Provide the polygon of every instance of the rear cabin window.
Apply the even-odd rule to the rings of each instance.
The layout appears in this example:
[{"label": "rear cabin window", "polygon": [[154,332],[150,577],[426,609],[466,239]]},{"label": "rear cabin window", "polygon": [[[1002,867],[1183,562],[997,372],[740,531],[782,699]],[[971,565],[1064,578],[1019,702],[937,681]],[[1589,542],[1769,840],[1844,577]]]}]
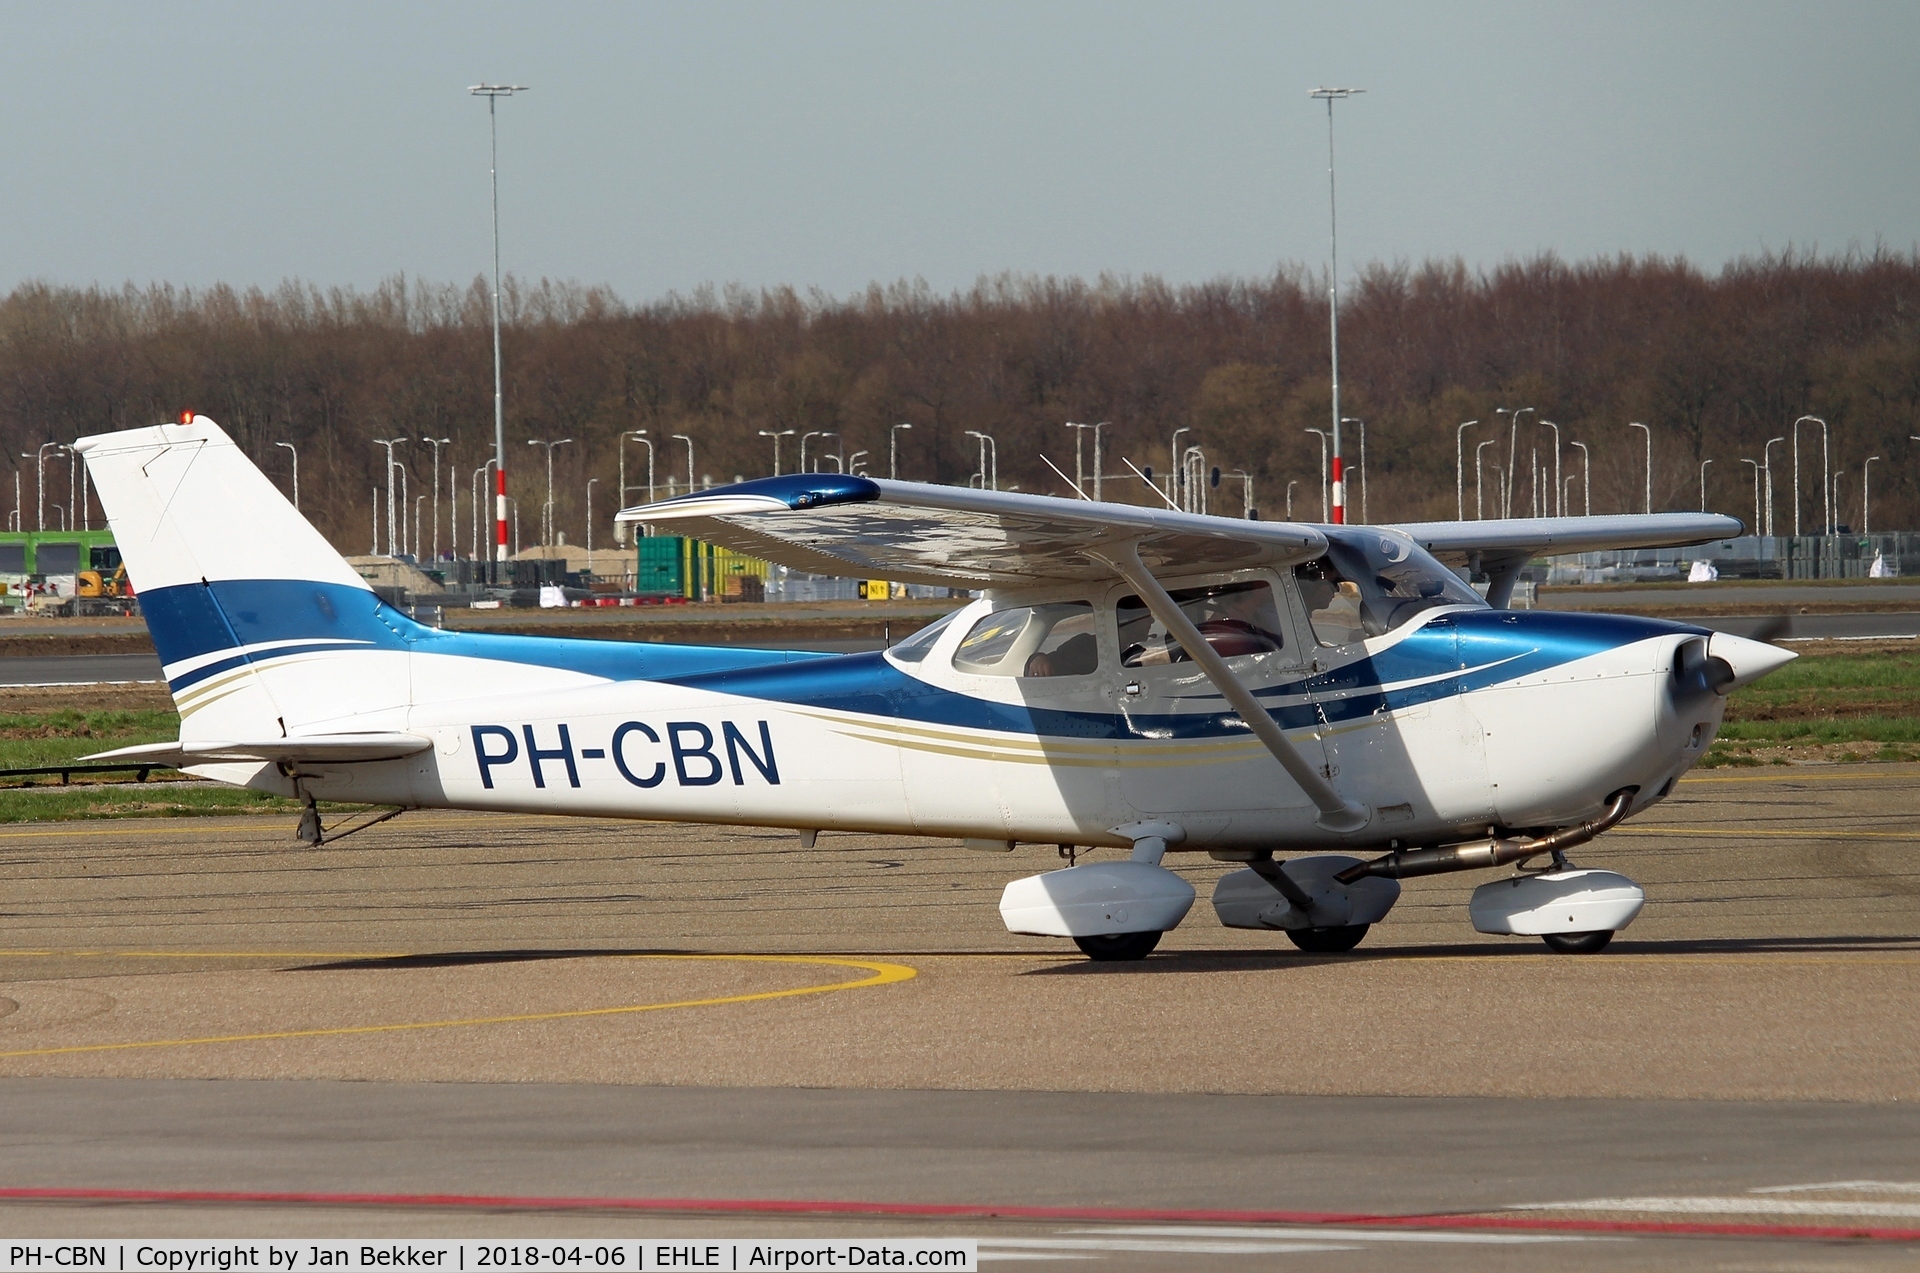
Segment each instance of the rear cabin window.
[{"label": "rear cabin window", "polygon": [[1016,607],[995,611],[980,619],[956,649],[952,664],[957,670],[978,675],[1039,678],[1087,675],[1099,670],[1099,653],[1092,605],[1084,600]]},{"label": "rear cabin window", "polygon": [[[1283,649],[1285,644],[1273,589],[1266,581],[1246,581],[1170,591],[1170,597],[1216,652],[1224,658],[1273,652]],[[1123,668],[1189,662],[1189,655],[1152,615],[1141,598],[1131,595],[1121,598],[1116,615]]]}]

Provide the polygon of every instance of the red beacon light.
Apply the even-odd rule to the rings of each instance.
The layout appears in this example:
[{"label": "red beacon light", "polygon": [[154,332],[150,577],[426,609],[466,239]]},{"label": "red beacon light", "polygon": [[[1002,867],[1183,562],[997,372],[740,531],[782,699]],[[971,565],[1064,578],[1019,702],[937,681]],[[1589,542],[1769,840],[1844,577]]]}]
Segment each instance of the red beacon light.
[{"label": "red beacon light", "polygon": [[191,409],[184,409],[180,412],[179,421],[180,425],[190,425],[195,418],[196,412]]}]

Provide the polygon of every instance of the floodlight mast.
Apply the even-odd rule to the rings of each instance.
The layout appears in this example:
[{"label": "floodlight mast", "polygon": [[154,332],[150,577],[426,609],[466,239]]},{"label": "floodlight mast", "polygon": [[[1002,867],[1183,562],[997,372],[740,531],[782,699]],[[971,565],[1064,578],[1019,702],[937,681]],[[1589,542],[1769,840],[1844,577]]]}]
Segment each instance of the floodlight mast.
[{"label": "floodlight mast", "polygon": [[489,106],[493,260],[492,329],[496,439],[496,538],[495,562],[503,563],[508,559],[507,476],[502,385],[500,323],[500,260],[498,222],[497,143],[497,99],[529,90],[529,86],[483,83],[469,87],[470,95],[485,97]]},{"label": "floodlight mast", "polygon": [[1337,209],[1335,181],[1333,117],[1334,102],[1367,91],[1359,89],[1321,87],[1310,92],[1310,98],[1325,100],[1327,105],[1329,152],[1330,263],[1329,277],[1331,392],[1331,521],[1335,524],[1345,523],[1344,470],[1341,445],[1341,427],[1340,386],[1338,364],[1338,310]]}]

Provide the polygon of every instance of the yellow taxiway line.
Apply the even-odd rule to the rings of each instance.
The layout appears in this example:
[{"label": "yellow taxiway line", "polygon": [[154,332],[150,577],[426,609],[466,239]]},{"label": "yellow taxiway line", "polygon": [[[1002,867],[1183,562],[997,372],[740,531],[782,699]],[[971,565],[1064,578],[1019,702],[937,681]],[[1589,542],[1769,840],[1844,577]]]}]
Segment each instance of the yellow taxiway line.
[{"label": "yellow taxiway line", "polygon": [[902,964],[823,957],[774,955],[620,955],[623,959],[791,963],[867,970],[871,976],[821,985],[668,1002],[510,1015],[183,1038],[95,1044],[0,1052],[0,1059],[5,1059],[261,1041],[270,1041],[580,1019],[764,1001],[886,985],[916,978],[918,970]]}]

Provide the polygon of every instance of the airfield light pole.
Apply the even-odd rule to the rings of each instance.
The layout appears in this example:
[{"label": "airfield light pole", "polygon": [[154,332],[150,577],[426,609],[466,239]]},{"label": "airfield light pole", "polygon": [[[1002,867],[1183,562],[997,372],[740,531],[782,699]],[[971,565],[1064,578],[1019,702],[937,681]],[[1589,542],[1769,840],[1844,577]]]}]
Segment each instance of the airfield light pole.
[{"label": "airfield light pole", "polygon": [[1584,515],[1591,516],[1591,462],[1590,451],[1587,444],[1577,441],[1570,441],[1569,445],[1577,448],[1581,451],[1583,459],[1583,471]]},{"label": "airfield light pole", "polygon": [[480,561],[482,511],[485,506],[485,479],[493,463],[491,459],[473,471],[470,482],[471,494],[472,533],[470,539],[470,561]]},{"label": "airfield light pole", "polygon": [[1253,476],[1244,470],[1236,468],[1228,476],[1240,478],[1243,483],[1243,519],[1252,520],[1254,515],[1253,494]]},{"label": "airfield light pole", "polygon": [[1757,533],[1762,531],[1761,478],[1761,462],[1750,458],[1742,457],[1740,462],[1749,464],[1753,469],[1754,499],[1754,521],[1753,528]]},{"label": "airfield light pole", "polygon": [[1287,483],[1286,492],[1286,517],[1289,522],[1292,520],[1292,497],[1293,487],[1298,483],[1298,479],[1289,479]]},{"label": "airfield light pole", "polygon": [[[758,430],[758,436],[772,438],[773,475],[777,477],[781,474],[780,457],[780,439],[785,436],[791,436],[797,431],[793,429],[776,431],[768,430]],[[689,480],[689,488],[691,492],[693,481],[693,477],[690,467]]]},{"label": "airfield light pole", "polygon": [[[1086,423],[1067,422],[1065,426],[1075,431],[1075,484],[1078,491],[1084,495],[1085,491],[1085,481],[1083,457],[1084,430],[1094,429],[1097,435],[1098,426]],[[1096,470],[1098,467],[1098,456],[1096,452]]]},{"label": "airfield light pole", "polygon": [[997,442],[988,434],[977,431],[965,431],[965,435],[979,440],[980,448],[980,472],[982,489],[989,489],[997,491]]},{"label": "airfield light pole", "polygon": [[822,436],[825,431],[815,431],[802,432],[801,438],[799,463],[797,472],[804,473],[812,471],[808,468],[807,453],[807,443],[812,437]]},{"label": "airfield light pole", "polygon": [[[434,478],[432,499],[433,507],[432,560],[439,560],[438,544],[441,458],[440,447],[452,443],[450,438],[423,438],[422,441],[433,447]],[[451,475],[449,481],[451,487]]]},{"label": "airfield light pole", "polygon": [[898,455],[898,431],[903,429],[911,430],[911,423],[902,422],[892,425],[889,431],[889,476],[893,481],[898,479],[897,463]]},{"label": "airfield light pole", "polygon": [[600,478],[590,478],[586,485],[586,541],[588,574],[594,573],[593,552],[593,486]]},{"label": "airfield light pole", "polygon": [[1318,435],[1320,439],[1321,455],[1321,477],[1323,512],[1323,523],[1327,522],[1329,515],[1328,462],[1328,436],[1325,430],[1309,427],[1303,431]]},{"label": "airfield light pole", "polygon": [[1187,447],[1182,457],[1182,475],[1188,494],[1188,512],[1207,514],[1207,490],[1205,453],[1199,445]]},{"label": "airfield light pole", "polygon": [[1359,470],[1361,486],[1362,510],[1361,523],[1367,523],[1370,519],[1369,515],[1366,455],[1366,429],[1364,420],[1357,418],[1343,418],[1342,423],[1358,425],[1359,437]]},{"label": "airfield light pole", "polygon": [[[394,458],[393,451],[394,446],[404,443],[410,439],[404,438],[372,439],[373,444],[385,447],[386,453],[386,463],[385,482],[386,487],[388,556],[396,556],[396,526],[395,499],[393,485]],[[379,548],[376,541],[376,553]]]},{"label": "airfield light pole", "polygon": [[1181,453],[1179,449],[1179,435],[1192,430],[1187,425],[1174,430],[1170,440],[1170,455],[1168,477],[1168,495],[1183,511],[1187,507],[1181,488]]},{"label": "airfield light pole", "polygon": [[1772,445],[1785,441],[1787,439],[1783,436],[1770,439],[1763,448],[1762,469],[1765,480],[1765,504],[1764,508],[1765,526],[1764,534],[1771,539],[1773,535],[1773,500],[1770,461],[1770,449]]},{"label": "airfield light pole", "polygon": [[1484,440],[1477,445],[1476,452],[1476,520],[1484,520],[1482,493],[1482,485],[1485,466],[1481,454],[1488,446],[1497,446],[1497,438]]},{"label": "airfield light pole", "polygon": [[70,445],[63,444],[61,448],[68,458],[70,487],[65,529],[71,530],[77,527],[80,521],[79,494],[79,475],[83,466],[78,461],[78,452]]},{"label": "airfield light pole", "polygon": [[[1534,412],[1535,408],[1530,406],[1517,409],[1496,408],[1496,414],[1504,414],[1510,416],[1510,430],[1509,463],[1504,472],[1509,475],[1516,471],[1517,455],[1517,427],[1520,416],[1524,414]],[[1511,507],[1512,487],[1511,483],[1503,480],[1502,489],[1501,517],[1511,517]]]},{"label": "airfield light pole", "polygon": [[1841,486],[1845,470],[1842,468],[1834,470],[1830,492],[1837,522],[1838,517],[1844,516],[1844,501]]},{"label": "airfield light pole", "polygon": [[1097,502],[1102,501],[1103,459],[1101,430],[1112,425],[1110,420],[1094,424],[1094,456],[1093,499]]},{"label": "airfield light pole", "polygon": [[672,439],[682,441],[686,444],[687,453],[688,489],[689,495],[693,492],[695,485],[694,443],[689,435],[671,435]]},{"label": "airfield light pole", "polygon": [[1325,100],[1327,106],[1329,157],[1330,260],[1329,274],[1330,328],[1331,408],[1332,427],[1331,436],[1331,519],[1336,525],[1345,521],[1344,477],[1341,444],[1340,386],[1338,362],[1338,312],[1337,209],[1333,118],[1335,101],[1351,97],[1366,90],[1322,87],[1311,92],[1310,98]]},{"label": "airfield light pole", "polygon": [[[629,489],[625,474],[624,447],[630,438],[647,446],[647,487],[648,493],[647,502],[652,504],[654,496],[654,447],[645,430],[621,432],[619,443],[619,475],[620,489],[616,499],[620,508],[625,508]],[[625,541],[625,523],[616,522],[616,543],[624,545]]]},{"label": "airfield light pole", "polygon": [[1831,498],[1831,478],[1829,458],[1829,436],[1827,424],[1823,419],[1809,415],[1804,415],[1795,420],[1791,431],[1793,440],[1794,502],[1794,533],[1796,537],[1800,535],[1800,492],[1798,435],[1801,424],[1810,422],[1819,424],[1822,430],[1823,535],[1831,534],[1833,522]]},{"label": "airfield light pole", "polygon": [[1862,483],[1863,491],[1862,514],[1862,524],[1861,535],[1866,536],[1870,535],[1870,514],[1869,497],[1870,465],[1881,457],[1876,455],[1869,457],[1864,461]]},{"label": "airfield light pole", "polygon": [[469,87],[470,95],[487,98],[489,113],[490,141],[490,174],[493,248],[492,331],[494,381],[494,408],[496,431],[496,537],[495,562],[506,562],[508,555],[507,503],[507,473],[504,424],[500,327],[500,267],[497,170],[497,100],[527,90],[530,86],[483,83]]},{"label": "airfield light pole", "polygon": [[[1543,419],[1538,422],[1554,430],[1554,483],[1556,494],[1556,507],[1553,516],[1565,516],[1565,505],[1561,474],[1561,436],[1560,427],[1557,423]],[[1547,512],[1543,506],[1542,513]]]},{"label": "airfield light pole", "polygon": [[843,464],[843,471],[851,475],[864,476],[864,457],[869,456],[869,451],[863,449],[853,452],[847,456]]},{"label": "airfield light pole", "polygon": [[1700,468],[1700,511],[1703,513],[1707,511],[1707,498],[1706,469],[1714,461],[1710,458],[1702,461]]},{"label": "airfield light pole", "polygon": [[45,531],[45,494],[44,465],[46,452],[50,448],[58,448],[61,444],[54,442],[48,442],[40,445],[36,453],[37,519],[37,530]]},{"label": "airfield light pole", "polygon": [[1645,509],[1646,513],[1651,514],[1652,461],[1651,444],[1651,431],[1649,426],[1638,422],[1630,422],[1628,427],[1642,430],[1645,435],[1646,441]]},{"label": "airfield light pole", "polygon": [[528,445],[544,447],[546,452],[546,471],[547,487],[542,522],[542,542],[544,546],[553,545],[557,519],[557,513],[553,493],[553,450],[559,446],[571,443],[574,439],[564,438],[556,441],[529,439]]},{"label": "airfield light pole", "polygon": [[298,462],[297,451],[293,443],[283,441],[275,442],[276,447],[283,447],[289,450],[292,463],[292,491],[294,508],[298,511],[300,506],[299,491]]},{"label": "airfield light pole", "polygon": [[1463,447],[1464,429],[1477,425],[1478,419],[1460,423],[1456,431],[1456,521],[1464,521],[1464,454]]},{"label": "airfield light pole", "polygon": [[[401,484],[399,496],[399,547],[401,556],[406,554],[409,546],[408,519],[410,506],[409,498],[408,472],[404,465],[395,464],[393,471],[398,473]],[[393,528],[390,523],[390,535]]]}]

